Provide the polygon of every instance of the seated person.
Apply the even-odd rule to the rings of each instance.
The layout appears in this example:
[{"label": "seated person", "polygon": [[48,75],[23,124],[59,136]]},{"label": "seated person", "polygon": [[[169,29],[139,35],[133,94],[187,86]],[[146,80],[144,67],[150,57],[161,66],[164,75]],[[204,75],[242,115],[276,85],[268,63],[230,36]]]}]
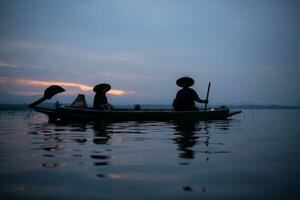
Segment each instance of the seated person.
[{"label": "seated person", "polygon": [[93,108],[95,109],[106,110],[111,110],[112,108],[111,104],[108,103],[107,99],[106,94],[111,88],[112,87],[108,84],[104,83],[100,84],[99,84],[94,87],[93,90],[96,94],[94,98]]},{"label": "seated person", "polygon": [[195,90],[188,88],[194,84],[194,80],[192,78],[188,77],[182,77],[177,80],[176,83],[179,87],[182,87],[182,89],[177,92],[176,97],[173,102],[173,107],[175,111],[192,111],[199,110],[195,105],[195,101],[201,103],[208,103],[208,100],[203,100],[200,98],[199,97]]},{"label": "seated person", "polygon": [[72,104],[71,103],[71,107],[80,108],[87,108],[87,104],[85,98],[86,97],[82,94],[79,94]]}]

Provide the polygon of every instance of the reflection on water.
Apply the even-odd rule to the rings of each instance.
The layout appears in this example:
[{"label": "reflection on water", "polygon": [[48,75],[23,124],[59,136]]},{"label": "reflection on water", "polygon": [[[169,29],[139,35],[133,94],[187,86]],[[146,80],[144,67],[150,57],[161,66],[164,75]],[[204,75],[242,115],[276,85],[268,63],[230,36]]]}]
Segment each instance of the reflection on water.
[{"label": "reflection on water", "polygon": [[[173,121],[157,122],[147,121],[141,122],[137,121],[123,122],[101,121],[86,123],[67,123],[61,122],[53,123],[31,124],[28,134],[34,136],[31,143],[34,147],[30,146],[30,149],[40,153],[45,159],[41,159],[43,168],[57,168],[66,167],[76,163],[82,165],[86,165],[91,164],[97,167],[102,167],[114,165],[112,161],[119,157],[118,152],[114,153],[113,149],[117,149],[123,147],[127,152],[139,146],[158,148],[156,153],[158,160],[160,155],[167,152],[160,152],[160,148],[168,147],[167,151],[172,153],[177,151],[179,165],[188,165],[187,159],[196,159],[196,154],[206,154],[205,161],[209,161],[209,154],[212,153],[209,149],[211,135],[210,130],[226,131],[230,129],[230,121],[226,120],[217,122],[209,121],[191,121]],[[106,175],[97,171],[95,176],[102,178],[106,177],[116,179],[124,176],[113,174]],[[143,156],[143,149],[130,154],[141,154],[138,156]],[[185,191],[191,191],[189,187],[183,187]],[[127,159],[120,158],[123,162]],[[214,143],[215,146],[221,143]],[[122,151],[119,155],[123,155]]]},{"label": "reflection on water", "polygon": [[200,124],[200,122],[191,120],[192,121],[174,121],[175,127],[174,126],[176,138],[172,139],[178,144],[179,156],[180,158],[193,159],[194,159],[195,155],[193,148],[197,143],[204,144],[207,146],[209,145],[209,122],[203,122],[203,124]]},{"label": "reflection on water", "polygon": [[[210,139],[212,136],[209,131],[223,131],[230,130],[230,120],[218,121],[219,122],[209,121],[190,121],[175,121],[157,122],[147,121],[141,122],[137,121],[123,122],[101,121],[86,123],[76,123],[78,124],[60,122],[54,123],[34,124],[32,128],[36,130],[27,132],[31,135],[34,135],[32,143],[40,147],[30,149],[37,151],[43,151],[42,156],[49,159],[41,159],[43,168],[56,168],[67,167],[76,163],[80,165],[92,165],[96,167],[114,166],[114,160],[118,165],[118,159],[120,156],[120,161],[130,164],[126,159],[129,154],[124,157],[123,152],[114,152],[114,150],[123,147],[125,152],[136,148],[136,146],[146,147],[145,149],[152,147],[157,148],[153,158],[151,159],[159,159],[160,154],[177,152],[179,165],[189,165],[188,159],[196,159],[196,153],[200,157],[205,155],[205,161],[209,161],[209,154],[214,153],[229,153],[229,151],[212,151],[208,148],[210,144]],[[106,174],[101,170],[93,174],[99,178],[103,178],[118,179],[126,177],[121,174],[110,173]],[[142,156],[142,161],[148,159],[146,155],[143,159],[143,147],[141,149],[130,153],[134,155]],[[191,186],[183,186],[183,191],[192,191]],[[160,150],[164,146],[169,148],[165,153]],[[215,145],[225,145],[222,143],[212,143]]]},{"label": "reflection on water", "polygon": [[111,138],[109,134],[110,134],[109,129],[107,129],[108,124],[109,126],[108,122],[102,121],[100,121],[96,123],[93,123],[94,137],[93,142],[96,144],[107,144],[108,140]]},{"label": "reflection on water", "polygon": [[[85,191],[85,198],[98,198],[100,192],[103,199],[153,199],[158,198],[185,199],[213,199],[218,198],[241,199],[255,199],[254,191],[262,197],[273,197],[277,195],[290,193],[296,195],[294,187],[299,181],[284,172],[285,162],[290,162],[288,171],[300,175],[298,169],[299,136],[294,134],[298,139],[288,140],[288,137],[282,137],[282,130],[293,135],[299,124],[296,119],[291,126],[284,126],[283,119],[274,117],[274,113],[264,113],[258,114],[250,112],[248,116],[244,114],[240,119],[216,121],[167,121],[163,122],[147,121],[112,122],[104,121],[85,123],[48,123],[47,118],[41,114],[31,113],[0,114],[1,127],[0,132],[0,156],[0,193],[9,198],[39,199],[44,197],[75,198],[83,199],[81,191]],[[280,182],[273,178],[279,171],[283,178]],[[275,195],[265,193],[265,191],[273,191],[274,186],[279,191]],[[64,187],[64,192],[58,189]],[[276,151],[276,157],[273,156]]]},{"label": "reflection on water", "polygon": [[[196,150],[196,146],[201,146],[208,147],[210,143],[210,129],[228,130],[230,125],[229,121],[223,122],[219,125],[214,125],[214,122],[184,121],[154,122],[139,122],[135,121],[129,122],[112,122],[102,121],[87,123],[76,123],[78,124],[60,122],[56,123],[48,123],[43,121],[39,123],[28,123],[28,130],[30,145],[24,145],[24,149],[28,147],[38,165],[46,169],[75,169],[75,174],[85,169],[90,169],[94,176],[98,178],[110,180],[124,180],[131,181],[136,180],[151,181],[151,170],[158,168],[154,174],[164,177],[168,170],[173,168],[174,172],[167,176],[171,176],[170,181],[175,177],[182,179],[184,175],[177,175],[176,166],[183,166],[190,164],[184,159],[196,159],[196,154],[202,154],[209,151],[202,148]],[[191,184],[182,183],[177,189],[188,192],[192,192],[195,190]],[[200,192],[206,192],[206,186],[200,185]],[[171,167],[166,167],[173,161],[175,166]],[[164,178],[156,178],[163,182]],[[173,158],[172,153],[178,154]],[[179,161],[173,159],[178,156]]]}]

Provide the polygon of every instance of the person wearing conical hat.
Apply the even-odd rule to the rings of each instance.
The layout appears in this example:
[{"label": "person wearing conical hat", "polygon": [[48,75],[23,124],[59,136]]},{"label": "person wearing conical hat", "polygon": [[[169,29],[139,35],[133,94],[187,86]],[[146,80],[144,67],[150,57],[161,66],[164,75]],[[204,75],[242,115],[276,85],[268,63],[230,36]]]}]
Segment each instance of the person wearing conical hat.
[{"label": "person wearing conical hat", "polygon": [[176,82],[177,85],[183,88],[177,92],[176,97],[173,102],[173,107],[175,111],[192,111],[199,110],[195,105],[195,101],[199,103],[208,103],[208,100],[202,100],[198,95],[194,89],[190,88],[194,83],[194,81],[192,78],[188,77],[180,77]]},{"label": "person wearing conical hat", "polygon": [[110,110],[112,109],[112,105],[108,103],[107,99],[106,94],[111,88],[111,86],[110,85],[106,83],[101,83],[103,84],[99,84],[94,87],[93,90],[96,94],[95,94],[93,106],[94,109],[106,110]]}]

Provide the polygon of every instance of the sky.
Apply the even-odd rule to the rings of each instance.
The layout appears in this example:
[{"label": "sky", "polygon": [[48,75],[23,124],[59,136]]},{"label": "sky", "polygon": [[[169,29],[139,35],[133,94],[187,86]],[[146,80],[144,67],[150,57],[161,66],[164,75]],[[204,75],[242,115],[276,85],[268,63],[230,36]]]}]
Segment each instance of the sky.
[{"label": "sky", "polygon": [[67,91],[54,97],[66,102],[76,98],[78,93],[85,94],[90,102],[94,94],[91,89],[94,85],[105,82],[111,84],[112,90],[108,95],[111,102],[115,104],[170,104],[179,89],[175,82],[181,76],[191,76],[195,81],[194,88],[201,98],[205,98],[208,82],[212,83],[209,99],[210,103],[223,104],[273,104],[300,105],[299,80],[300,70],[300,2],[296,0],[169,0],[89,0],[85,1],[73,0],[18,0],[0,0],[0,103],[18,103],[31,101],[42,95],[45,88],[53,84],[58,84],[64,87]]}]

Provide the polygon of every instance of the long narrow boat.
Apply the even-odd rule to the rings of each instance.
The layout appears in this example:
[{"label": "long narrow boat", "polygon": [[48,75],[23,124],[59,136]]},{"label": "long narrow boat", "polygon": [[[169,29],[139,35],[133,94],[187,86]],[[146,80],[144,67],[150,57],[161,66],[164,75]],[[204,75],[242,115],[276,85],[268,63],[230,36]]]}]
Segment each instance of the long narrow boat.
[{"label": "long narrow boat", "polygon": [[[211,120],[226,119],[236,114],[241,113],[241,111],[230,111],[229,108],[223,106],[219,108],[214,108],[206,109],[207,104],[205,105],[205,109],[197,111],[176,111],[169,109],[124,109],[102,110],[97,110],[90,108],[82,108],[67,106],[58,106],[51,108],[37,106],[46,100],[51,98],[57,94],[65,91],[63,88],[57,85],[52,85],[46,89],[42,98],[36,101],[29,105],[29,107],[34,109],[38,112],[48,115],[50,121],[57,121],[61,120],[76,121],[99,120]],[[208,99],[210,84],[209,82],[208,92],[206,99]]]},{"label": "long narrow boat", "polygon": [[92,120],[90,121],[99,120],[216,120],[225,119],[242,112],[240,111],[230,111],[230,109],[226,107],[210,108],[206,110],[192,111],[174,111],[170,109],[143,109],[139,110],[129,109],[100,110],[96,110],[91,108],[83,108],[65,107],[64,106],[60,107],[49,108],[43,107],[33,107],[36,111],[48,115],[50,121],[56,121],[62,120],[75,121],[83,121]]}]

